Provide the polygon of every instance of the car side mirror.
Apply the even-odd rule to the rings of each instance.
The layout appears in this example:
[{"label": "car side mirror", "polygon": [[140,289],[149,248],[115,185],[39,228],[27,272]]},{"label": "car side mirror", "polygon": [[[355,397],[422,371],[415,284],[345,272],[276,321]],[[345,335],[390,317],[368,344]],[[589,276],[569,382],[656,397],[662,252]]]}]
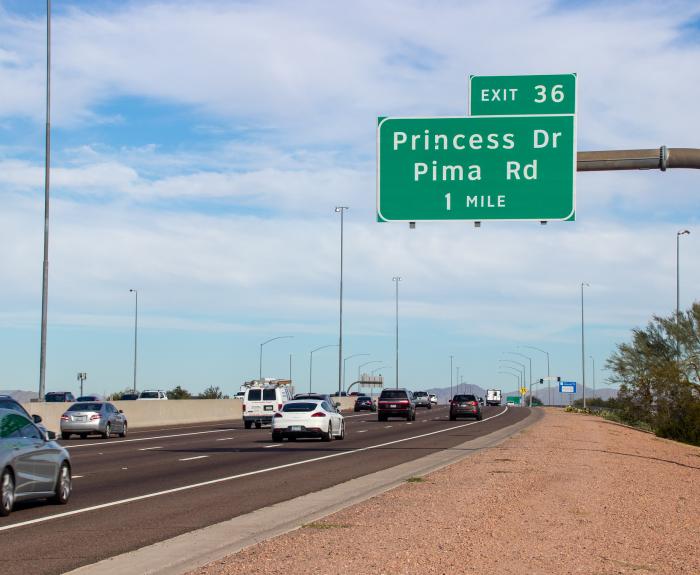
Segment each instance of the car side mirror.
[{"label": "car side mirror", "polygon": [[51,441],[56,439],[56,435],[55,432],[51,431],[47,431],[46,430],[44,439],[46,442]]},{"label": "car side mirror", "polygon": [[450,403],[451,404],[453,400],[451,399],[447,401]]},{"label": "car side mirror", "polygon": [[123,410],[121,410],[117,411],[121,414],[123,414]]},{"label": "car side mirror", "polygon": [[42,421],[42,420],[41,416],[37,415],[32,415],[32,420],[33,418],[34,423],[41,423]]},{"label": "car side mirror", "polygon": [[342,405],[341,404],[337,402],[333,404],[335,405],[334,406],[337,408],[338,408]]}]

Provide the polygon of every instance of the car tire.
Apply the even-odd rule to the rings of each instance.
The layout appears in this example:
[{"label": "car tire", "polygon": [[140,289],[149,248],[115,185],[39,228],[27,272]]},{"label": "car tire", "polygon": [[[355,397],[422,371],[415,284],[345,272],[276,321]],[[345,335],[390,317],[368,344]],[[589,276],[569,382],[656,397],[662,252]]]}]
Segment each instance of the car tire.
[{"label": "car tire", "polygon": [[478,420],[476,421],[481,421],[483,418],[482,414],[478,414],[480,415],[477,415],[476,419]]},{"label": "car tire", "polygon": [[291,435],[293,436],[288,436],[288,441],[295,441],[297,440],[297,436]]},{"label": "car tire", "polygon": [[334,437],[331,423],[329,422],[328,426],[328,430],[327,433],[322,433],[321,437],[323,442],[328,442],[332,441]]},{"label": "car tire", "polygon": [[432,409],[432,404],[430,404],[427,406],[429,410]]},{"label": "car tire", "polygon": [[86,433],[80,433],[79,435],[80,439],[86,439],[88,434]]},{"label": "car tire", "polygon": [[63,462],[59,470],[53,496],[49,499],[53,504],[63,505],[67,503],[70,497],[72,490],[72,480],[70,467],[67,462]]},{"label": "car tire", "polygon": [[339,436],[336,438],[339,440],[344,440],[345,438],[345,424],[343,421],[341,424],[341,432]]},{"label": "car tire", "polygon": [[456,416],[451,414],[450,415],[449,417],[450,421],[456,421]]},{"label": "car tire", "polygon": [[0,480],[0,516],[8,516],[11,512],[14,505],[15,495],[15,486],[14,477],[10,469],[6,468],[2,473]]},{"label": "car tire", "polygon": [[272,441],[275,442],[282,442],[283,440],[282,434],[278,432],[273,432],[272,435]]},{"label": "car tire", "polygon": [[244,421],[244,428],[247,429],[251,429],[252,425],[252,422],[250,421]]},{"label": "car tire", "polygon": [[378,421],[381,422],[386,422],[387,420],[387,419],[386,415],[380,414],[378,414]]},{"label": "car tire", "polygon": [[127,436],[128,428],[127,424],[125,421],[124,423],[122,432],[119,433],[119,437],[124,438]]},{"label": "car tire", "polygon": [[107,439],[110,437],[111,433],[111,424],[109,423],[107,423],[104,433],[102,433],[102,438]]},{"label": "car tire", "polygon": [[66,440],[70,439],[71,434],[70,433],[62,432],[61,434],[61,438],[64,440]]},{"label": "car tire", "polygon": [[414,410],[411,416],[411,421],[415,421],[416,419],[416,411]]},{"label": "car tire", "polygon": [[255,423],[255,428],[257,429],[261,429],[262,425],[262,423],[258,421],[256,422]]}]

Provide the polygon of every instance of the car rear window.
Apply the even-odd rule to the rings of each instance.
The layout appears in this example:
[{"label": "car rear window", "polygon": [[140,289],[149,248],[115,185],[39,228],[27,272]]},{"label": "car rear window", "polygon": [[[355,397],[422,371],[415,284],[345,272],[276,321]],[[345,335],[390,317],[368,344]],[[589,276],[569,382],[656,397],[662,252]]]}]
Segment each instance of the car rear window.
[{"label": "car rear window", "polygon": [[383,399],[407,399],[407,392],[400,390],[383,390],[380,397]]},{"label": "car rear window", "polygon": [[476,401],[476,397],[473,395],[458,395],[454,396],[454,401],[463,402],[472,401]]},{"label": "car rear window", "polygon": [[419,391],[418,392],[414,392],[414,397],[423,397],[428,395],[427,392],[423,392]]},{"label": "car rear window", "polygon": [[51,394],[46,394],[45,399],[46,402],[64,402],[66,398],[66,394],[60,393],[49,393]]},{"label": "car rear window", "polygon": [[69,407],[68,411],[100,411],[102,403],[75,403]]},{"label": "car rear window", "polygon": [[259,389],[253,389],[248,391],[248,401],[260,401],[261,397],[261,390]]},{"label": "car rear window", "polygon": [[141,398],[150,399],[157,399],[159,398],[159,394],[156,390],[151,392],[142,392],[140,395]]},{"label": "car rear window", "polygon": [[313,411],[317,408],[318,404],[316,403],[287,403],[283,405],[282,412],[309,412]]},{"label": "car rear window", "polygon": [[276,390],[274,389],[264,389],[262,393],[263,400],[266,401],[272,401],[276,400]]}]

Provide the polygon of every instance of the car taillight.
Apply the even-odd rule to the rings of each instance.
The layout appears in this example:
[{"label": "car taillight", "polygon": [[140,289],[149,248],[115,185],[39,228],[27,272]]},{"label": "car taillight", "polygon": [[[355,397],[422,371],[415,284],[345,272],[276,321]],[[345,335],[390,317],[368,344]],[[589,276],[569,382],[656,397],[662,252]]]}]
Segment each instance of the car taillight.
[{"label": "car taillight", "polygon": [[479,402],[473,401],[471,402],[470,403],[470,404],[475,406],[479,404],[477,403]]},{"label": "car taillight", "polygon": [[66,415],[62,415],[61,418],[62,421],[69,421],[70,419],[70,417]]},{"label": "car taillight", "polygon": [[282,418],[284,416],[280,413],[278,412],[274,414],[274,417],[278,418]]},{"label": "car taillight", "polygon": [[242,411],[245,411],[246,410],[246,406],[243,402],[242,407]]},{"label": "car taillight", "polygon": [[409,403],[409,401],[407,400],[399,400],[395,403],[402,405],[408,405]]},{"label": "car taillight", "polygon": [[281,410],[283,405],[284,404],[280,403],[278,405],[278,410]]},{"label": "car taillight", "polygon": [[326,417],[326,414],[322,412],[316,412],[312,414],[312,417]]},{"label": "car taillight", "polygon": [[96,420],[102,419],[100,418],[102,417],[98,414],[93,414],[90,418],[91,421]]}]

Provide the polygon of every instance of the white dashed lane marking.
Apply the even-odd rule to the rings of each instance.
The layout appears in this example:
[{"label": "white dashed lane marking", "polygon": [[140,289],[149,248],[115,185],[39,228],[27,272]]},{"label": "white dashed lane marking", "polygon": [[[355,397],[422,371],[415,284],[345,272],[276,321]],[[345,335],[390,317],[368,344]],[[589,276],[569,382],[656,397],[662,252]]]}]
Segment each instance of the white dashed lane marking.
[{"label": "white dashed lane marking", "polygon": [[162,449],[162,446],[154,446],[156,447],[140,448],[139,451],[145,451]]},{"label": "white dashed lane marking", "polygon": [[186,458],[179,459],[179,461],[188,461],[200,459],[210,457],[207,455],[200,455],[202,456],[197,456]]},{"label": "white dashed lane marking", "polygon": [[357,433],[362,433],[367,432],[367,430],[358,430]]},{"label": "white dashed lane marking", "polygon": [[228,438],[219,438],[215,441],[221,441],[232,440],[235,438],[231,437],[226,437]]}]

